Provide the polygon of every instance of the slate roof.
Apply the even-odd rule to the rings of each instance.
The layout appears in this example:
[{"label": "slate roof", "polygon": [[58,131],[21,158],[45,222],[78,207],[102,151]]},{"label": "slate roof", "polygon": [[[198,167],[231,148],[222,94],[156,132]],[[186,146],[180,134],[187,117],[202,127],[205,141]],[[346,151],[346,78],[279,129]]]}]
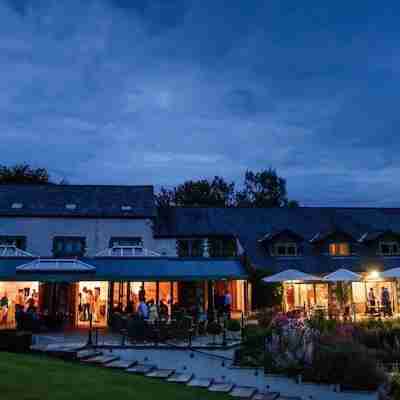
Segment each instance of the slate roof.
[{"label": "slate roof", "polygon": [[[101,185],[14,185],[0,185],[0,216],[82,217],[136,218],[155,217],[155,210],[153,186],[123,186]],[[75,209],[67,206],[68,205],[76,205]],[[130,206],[130,209],[122,208],[124,206]]]},{"label": "slate roof", "polygon": [[[244,248],[253,266],[268,272],[277,272],[290,268],[297,269],[309,273],[328,273],[340,268],[344,268],[356,271],[362,271],[370,266],[383,269],[391,268],[395,265],[400,265],[400,257],[338,257],[331,257],[327,255],[312,255],[312,244],[310,240],[319,232],[331,232],[339,229],[357,240],[366,232],[389,230],[400,233],[400,209],[378,208],[320,208],[316,207],[282,208],[203,208],[178,207],[160,210],[155,229],[155,237],[180,237],[220,235],[232,235],[237,237]],[[269,255],[260,240],[269,232],[282,231],[286,229],[291,230],[304,238],[303,247],[303,256],[295,257],[274,257]]]}]

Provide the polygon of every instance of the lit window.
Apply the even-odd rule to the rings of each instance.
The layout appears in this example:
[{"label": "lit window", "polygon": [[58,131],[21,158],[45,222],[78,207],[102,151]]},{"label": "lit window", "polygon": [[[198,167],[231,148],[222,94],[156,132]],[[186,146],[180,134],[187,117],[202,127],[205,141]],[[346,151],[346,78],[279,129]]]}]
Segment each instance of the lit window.
[{"label": "lit window", "polygon": [[15,202],[16,203],[12,203],[11,208],[15,209],[19,209],[23,208],[23,203],[19,203]]},{"label": "lit window", "polygon": [[380,254],[383,255],[387,256],[398,255],[399,253],[399,244],[396,242],[380,242],[379,248],[380,250]]},{"label": "lit window", "polygon": [[331,243],[329,246],[329,251],[330,255],[335,256],[346,256],[350,255],[350,247],[348,243]]},{"label": "lit window", "polygon": [[132,210],[132,206],[128,205],[122,205],[121,208],[122,211],[130,211]]},{"label": "lit window", "polygon": [[65,207],[67,210],[71,210],[71,211],[76,209],[77,205],[76,207],[76,204],[72,204],[72,203],[70,204],[66,204]]},{"label": "lit window", "polygon": [[298,254],[297,243],[288,242],[286,243],[278,243],[274,245],[274,255],[279,256],[297,256]]}]

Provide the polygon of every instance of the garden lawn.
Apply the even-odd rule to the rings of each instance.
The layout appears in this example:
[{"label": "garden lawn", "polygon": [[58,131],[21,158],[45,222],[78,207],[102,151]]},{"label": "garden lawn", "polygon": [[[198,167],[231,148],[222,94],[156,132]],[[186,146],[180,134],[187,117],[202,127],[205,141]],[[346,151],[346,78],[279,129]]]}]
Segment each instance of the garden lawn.
[{"label": "garden lawn", "polygon": [[204,389],[190,388],[185,386],[167,383],[149,378],[129,374],[123,371],[110,370],[99,367],[82,365],[75,363],[52,359],[42,356],[5,353],[0,353],[0,399],[5,400],[82,400],[165,400],[184,400],[188,399],[203,400],[225,400],[229,397],[216,393],[211,393]]}]

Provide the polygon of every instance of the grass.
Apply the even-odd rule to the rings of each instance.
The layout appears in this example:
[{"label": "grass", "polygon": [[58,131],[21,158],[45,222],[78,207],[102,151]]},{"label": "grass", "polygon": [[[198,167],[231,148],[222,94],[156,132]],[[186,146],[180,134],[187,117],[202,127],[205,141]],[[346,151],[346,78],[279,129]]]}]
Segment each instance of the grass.
[{"label": "grass", "polygon": [[120,371],[104,369],[100,367],[80,365],[76,363],[66,362],[41,356],[20,354],[0,353],[0,399],[5,400],[87,400],[187,400],[191,399],[212,400],[225,400],[229,397],[216,393],[211,393],[203,389],[192,388],[180,385],[167,383],[149,378],[137,376]]}]

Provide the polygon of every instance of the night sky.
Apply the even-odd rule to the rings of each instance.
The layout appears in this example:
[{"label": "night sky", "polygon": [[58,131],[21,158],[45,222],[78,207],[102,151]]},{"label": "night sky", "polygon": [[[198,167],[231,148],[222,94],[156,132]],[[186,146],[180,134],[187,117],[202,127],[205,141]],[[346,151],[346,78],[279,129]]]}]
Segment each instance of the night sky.
[{"label": "night sky", "polygon": [[47,167],[56,179],[65,178],[71,183],[138,184],[174,185],[186,179],[221,175],[240,184],[246,168],[256,170],[273,167],[286,178],[290,197],[304,205],[371,206],[400,206],[400,129],[399,90],[400,54],[399,1],[271,1],[101,0],[0,0],[0,135],[1,164],[24,162]]}]

